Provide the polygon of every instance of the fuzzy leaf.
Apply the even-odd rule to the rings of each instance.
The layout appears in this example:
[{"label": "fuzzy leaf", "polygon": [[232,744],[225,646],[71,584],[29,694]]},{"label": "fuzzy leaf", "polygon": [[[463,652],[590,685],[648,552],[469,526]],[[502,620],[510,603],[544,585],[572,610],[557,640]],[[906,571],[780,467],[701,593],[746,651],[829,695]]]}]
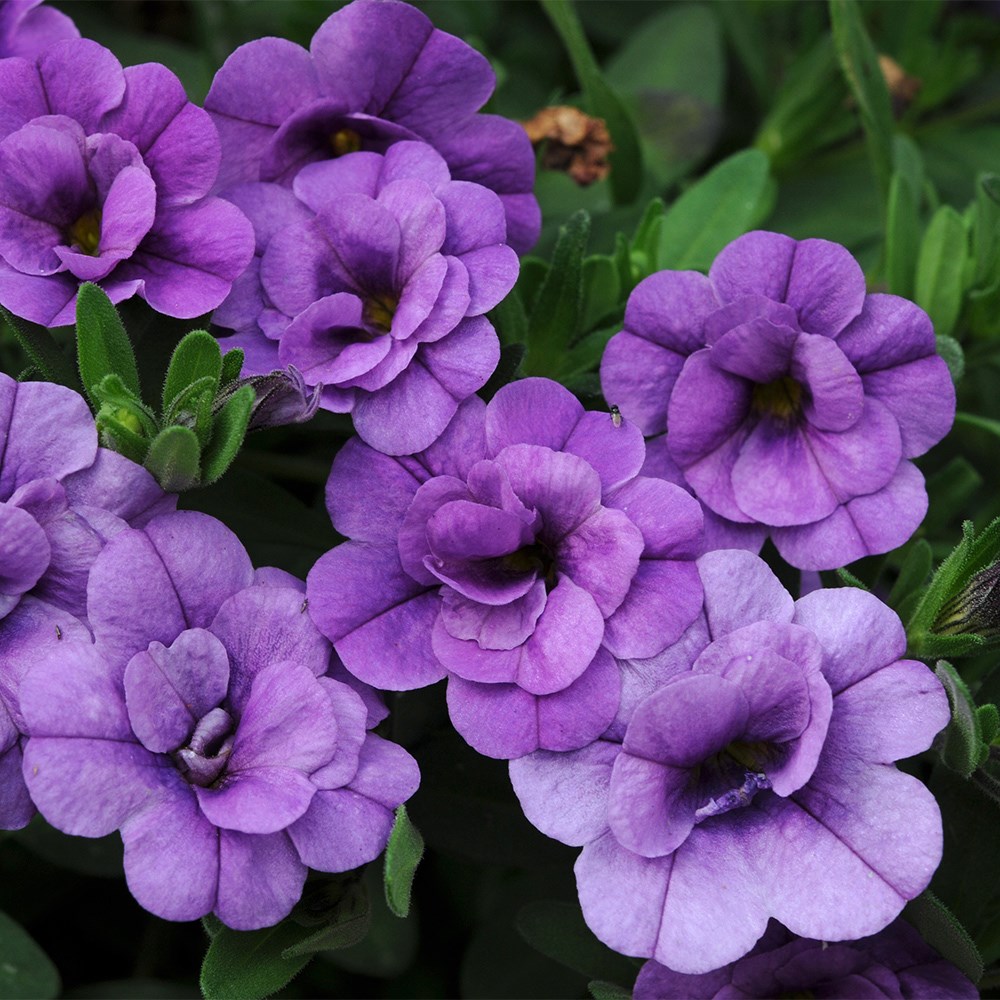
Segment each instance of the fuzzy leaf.
[{"label": "fuzzy leaf", "polygon": [[941,681],[947,692],[952,713],[951,721],[937,738],[935,742],[944,763],[966,779],[982,763],[984,747],[980,719],[974,701],[968,688],[951,664],[944,660],[939,660],[935,667],[935,673]]},{"label": "fuzzy leaf", "polygon": [[233,348],[225,353],[222,357],[220,384],[225,385],[237,380],[240,376],[244,360],[244,351],[239,348]]},{"label": "fuzzy leaf", "polygon": [[409,912],[413,878],[424,851],[424,841],[419,831],[410,820],[404,805],[400,805],[396,811],[395,822],[385,851],[384,870],[384,885],[386,901],[391,911],[398,917],[406,917]]},{"label": "fuzzy leaf", "polygon": [[580,332],[582,301],[582,266],[590,230],[590,217],[585,211],[577,211],[561,230],[553,255],[552,264],[540,289],[535,306],[531,313],[528,327],[527,352],[524,363],[525,374],[554,376],[561,370],[566,347]]},{"label": "fuzzy leaf", "polygon": [[302,940],[303,928],[292,920],[287,919],[273,927],[247,932],[239,932],[223,926],[212,939],[201,968],[201,987],[205,1000],[262,1000],[285,986],[311,959],[311,954],[285,956],[284,952]]},{"label": "fuzzy leaf", "polygon": [[931,891],[926,891],[906,905],[903,915],[920,932],[921,936],[947,960],[953,964],[974,983],[979,981],[983,974],[983,961],[975,944],[964,927],[945,905]]},{"label": "fuzzy leaf", "polygon": [[78,363],[84,389],[88,397],[94,402],[93,389],[109,374],[117,375],[127,390],[141,400],[140,384],[133,348],[117,310],[103,290],[95,284],[87,282],[80,286],[76,308],[76,332]]},{"label": "fuzzy leaf", "polygon": [[80,383],[72,365],[58,345],[48,329],[31,323],[25,325],[0,305],[0,319],[19,344],[43,380],[65,385],[76,390],[80,390]]},{"label": "fuzzy leaf", "polygon": [[246,385],[233,394],[214,418],[211,440],[205,449],[203,457],[203,484],[207,485],[214,482],[223,475],[237,455],[245,437],[256,397],[252,386]]},{"label": "fuzzy leaf", "polygon": [[599,980],[588,982],[588,989],[594,1000],[631,1000],[632,994],[628,989],[622,987],[617,984]]},{"label": "fuzzy leaf", "polygon": [[181,492],[199,485],[201,451],[196,434],[189,428],[174,425],[162,430],[151,442],[144,464],[166,492]]},{"label": "fuzzy leaf", "polygon": [[186,334],[177,345],[170,360],[162,394],[162,406],[164,414],[173,409],[178,396],[192,384],[202,378],[209,378],[213,385],[213,396],[218,389],[222,372],[222,357],[218,341],[205,331],[197,330]]}]

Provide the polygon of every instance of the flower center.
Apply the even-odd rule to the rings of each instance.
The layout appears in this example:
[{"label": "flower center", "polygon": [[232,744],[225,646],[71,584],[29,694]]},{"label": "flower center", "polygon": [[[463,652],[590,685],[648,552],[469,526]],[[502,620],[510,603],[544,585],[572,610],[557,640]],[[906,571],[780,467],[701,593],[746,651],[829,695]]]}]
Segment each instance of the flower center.
[{"label": "flower center", "polygon": [[547,590],[551,590],[555,586],[556,578],[556,563],[553,555],[546,545],[540,542],[536,542],[532,544],[524,546],[501,558],[500,562],[502,569],[512,574],[520,575],[527,573],[534,573],[544,581]]},{"label": "flower center", "polygon": [[232,719],[224,709],[217,707],[208,712],[198,723],[187,746],[174,752],[172,756],[183,776],[191,783],[203,787],[210,787],[222,773],[231,752],[234,740],[234,728]]},{"label": "flower center", "polygon": [[764,771],[765,764],[773,757],[773,750],[766,744],[735,740],[704,763],[697,773],[702,788],[713,791],[721,789],[721,794],[711,797],[695,812],[695,822],[699,823],[704,820],[749,805],[757,792],[771,788],[771,783]]},{"label": "flower center", "polygon": [[752,394],[752,407],[759,414],[771,416],[789,423],[800,415],[802,407],[802,388],[798,382],[787,375],[768,383],[755,385]]},{"label": "flower center", "polygon": [[82,214],[69,228],[67,232],[67,238],[70,244],[78,247],[80,251],[88,255],[97,256],[101,237],[101,225],[102,217],[100,209],[96,208]]},{"label": "flower center", "polygon": [[329,134],[329,143],[335,158],[360,150],[362,146],[361,137],[355,130],[343,128]]},{"label": "flower center", "polygon": [[373,327],[383,333],[390,332],[394,315],[398,304],[398,299],[391,295],[381,295],[379,296],[372,296],[365,300],[362,312],[362,318],[366,325]]}]

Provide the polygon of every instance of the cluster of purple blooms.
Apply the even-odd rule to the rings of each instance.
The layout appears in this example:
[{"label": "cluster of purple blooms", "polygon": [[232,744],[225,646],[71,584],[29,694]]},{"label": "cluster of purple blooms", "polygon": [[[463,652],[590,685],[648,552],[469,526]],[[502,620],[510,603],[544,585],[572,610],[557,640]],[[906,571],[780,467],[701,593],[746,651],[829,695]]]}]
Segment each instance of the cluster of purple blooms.
[{"label": "cluster of purple blooms", "polygon": [[507,295],[539,227],[530,144],[517,123],[478,112],[495,85],[487,60],[404,3],[358,0],[329,17],[306,50],[277,38],[248,43],[226,60],[200,110],[163,66],[129,67],[31,2],[0,4],[0,305],[50,327],[70,323],[80,282],[97,281],[115,302],[136,294],[168,316],[213,315],[245,352],[247,375],[293,364],[326,409],[351,414],[357,434],[336,456],[326,490],[330,518],[347,540],[319,559],[305,584],[276,569],[254,569],[238,539],[214,519],[175,508],[143,469],[100,447],[86,403],[67,388],[0,380],[0,827],[23,827],[37,807],[60,830],[90,838],[121,831],[128,885],[142,906],[170,920],[214,914],[237,930],[273,925],[298,902],[308,869],[341,873],[376,858],[420,776],[410,754],[370,731],[387,713],[376,690],[412,690],[446,679],[451,722],[476,751],[506,761],[525,815],[545,834],[582,849],[575,871],[584,916],[596,935],[623,954],[648,958],[635,997],[749,995],[877,987],[887,996],[969,992],[896,917],[927,885],[942,855],[941,815],[931,793],[894,762],[925,750],[950,717],[946,693],[926,665],[903,658],[907,640],[898,617],[871,593],[821,588],[794,600],[756,553],[767,536],[793,567],[827,570],[904,543],[924,518],[927,494],[913,461],[947,433],[955,395],[926,314],[899,297],[866,293],[862,270],[842,246],[755,231],[723,249],[708,274],[662,271],[638,285],[600,367],[605,394],[624,419],[585,409],[569,391],[545,378],[514,381],[486,403],[475,395],[497,366],[499,339],[485,314]]}]

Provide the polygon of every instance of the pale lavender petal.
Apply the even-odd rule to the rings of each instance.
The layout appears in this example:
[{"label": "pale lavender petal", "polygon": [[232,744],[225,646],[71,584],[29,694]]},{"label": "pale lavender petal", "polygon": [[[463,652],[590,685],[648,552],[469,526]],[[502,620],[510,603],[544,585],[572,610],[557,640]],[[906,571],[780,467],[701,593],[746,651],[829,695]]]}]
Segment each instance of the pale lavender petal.
[{"label": "pale lavender petal", "polygon": [[594,411],[588,411],[583,414],[563,445],[563,450],[587,460],[601,478],[602,490],[606,493],[633,479],[641,468],[645,458],[645,448],[639,427],[628,420],[616,426],[610,415]]},{"label": "pale lavender petal", "polygon": [[705,610],[712,639],[717,639],[735,630],[758,621],[792,622],[796,607],[791,597],[765,562],[754,554],[744,551],[732,550],[705,553],[697,562],[705,593]]},{"label": "pale lavender petal", "polygon": [[295,768],[279,766],[257,767],[232,775],[228,769],[220,785],[205,787],[192,785],[202,812],[211,823],[226,832],[233,831],[258,835],[274,834],[282,831],[305,813],[317,789],[305,774]]},{"label": "pale lavender petal", "polygon": [[529,378],[510,383],[499,390],[486,407],[486,441],[490,456],[495,456],[508,445],[525,443],[544,446],[556,450],[561,450],[584,414],[583,406],[567,389],[547,379]]},{"label": "pale lavender petal", "polygon": [[223,923],[237,930],[251,930],[273,925],[287,915],[300,897],[308,870],[300,860],[286,832],[264,835],[250,835],[222,829],[219,833],[219,874],[216,913]]},{"label": "pale lavender petal", "polygon": [[634,421],[644,434],[656,434],[666,430],[668,407],[672,388],[688,355],[673,352],[624,330],[614,335],[608,343],[602,356],[600,374],[603,394],[610,404],[617,405],[626,421]]}]

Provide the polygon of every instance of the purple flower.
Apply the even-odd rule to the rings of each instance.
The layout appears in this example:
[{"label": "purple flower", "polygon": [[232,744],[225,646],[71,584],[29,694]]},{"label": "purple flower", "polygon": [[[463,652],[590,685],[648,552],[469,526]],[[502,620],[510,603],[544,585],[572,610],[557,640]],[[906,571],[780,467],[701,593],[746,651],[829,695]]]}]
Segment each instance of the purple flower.
[{"label": "purple flower", "polygon": [[320,405],[336,412],[351,412],[359,435],[374,448],[390,454],[412,454],[429,446],[451,419],[461,401],[482,386],[498,364],[499,340],[484,314],[507,294],[517,277],[518,257],[506,244],[503,208],[494,192],[470,182],[452,181],[442,157],[424,143],[400,142],[383,154],[360,152],[306,166],[293,179],[294,200],[286,189],[270,184],[247,185],[227,193],[254,221],[260,257],[215,315],[215,321],[244,331],[232,341],[246,351],[245,372],[266,372],[279,365],[294,365],[311,385],[324,385]]},{"label": "purple flower", "polygon": [[55,41],[79,37],[79,31],[67,15],[49,6],[41,6],[42,0],[0,0],[0,58],[16,56],[32,59]]},{"label": "purple flower", "polygon": [[219,305],[252,255],[252,227],[233,204],[206,196],[216,179],[220,155],[218,139],[209,115],[189,102],[178,79],[163,66],[150,63],[123,69],[110,51],[87,39],[73,39],[53,44],[34,60],[11,58],[0,61],[0,303],[25,319],[55,327],[73,322],[77,289],[84,280],[98,283],[115,303],[139,293],[160,313],[185,318],[197,316]]},{"label": "purple flower", "polygon": [[928,884],[942,851],[941,815],[932,796],[918,780],[896,769],[893,762],[926,749],[951,714],[943,688],[925,664],[903,659],[906,637],[897,615],[870,594],[856,589],[816,590],[795,603],[762,561],[746,551],[710,552],[697,561],[705,592],[704,612],[676,644],[657,658],[628,665],[619,716],[604,739],[573,753],[540,752],[511,763],[511,780],[529,819],[547,835],[584,848],[575,868],[584,917],[600,939],[625,954],[652,958],[676,971],[702,975],[749,952],[772,916],[800,936],[832,941],[862,937],[883,929]]},{"label": "purple flower", "polygon": [[218,189],[258,180],[289,185],[303,166],[361,149],[382,152],[399,140],[424,139],[442,153],[455,179],[475,182],[496,191],[505,206],[508,242],[521,253],[536,241],[541,224],[538,205],[533,195],[534,157],[527,135],[518,123],[493,115],[476,114],[495,88],[495,77],[486,59],[460,39],[438,30],[423,13],[404,3],[357,0],[330,16],[314,35],[309,52],[285,39],[267,38],[251,42],[234,51],[217,74],[205,102],[219,129],[224,154]]},{"label": "purple flower", "polygon": [[131,525],[139,525],[174,506],[176,498],[165,496],[148,472],[122,456],[98,447],[94,420],[83,398],[68,388],[47,383],[18,383],[0,372],[0,519],[0,829],[21,828],[35,814],[20,777],[24,726],[18,695],[21,678],[30,663],[60,640],[91,636],[86,626],[86,586],[90,568],[108,539]]},{"label": "purple flower", "polygon": [[700,610],[702,591],[692,559],[700,552],[701,518],[697,504],[678,487],[637,475],[645,452],[640,432],[628,421],[617,427],[608,413],[587,412],[567,390],[545,379],[527,379],[504,386],[487,406],[474,396],[466,400],[442,436],[421,454],[397,459],[379,454],[354,438],[336,456],[326,498],[335,528],[350,539],[321,558],[308,576],[309,610],[353,674],[380,688],[402,690],[420,687],[448,676],[448,704],[454,726],[473,747],[491,757],[516,757],[539,748],[572,749],[594,741],[614,719],[623,685],[616,658],[653,657],[681,635]]},{"label": "purple flower", "polygon": [[766,998],[781,996],[807,996],[819,998],[922,1000],[947,997],[953,1000],[974,1000],[980,995],[970,980],[929,946],[905,920],[899,919],[877,934],[864,939],[834,944],[795,937],[774,921],[752,951],[734,963],[700,976],[674,972],[654,961],[646,962],[639,974],[633,993],[634,1000],[713,1000],[725,997]]},{"label": "purple flower", "polygon": [[937,356],[933,329],[925,313],[909,301],[891,295],[867,294],[861,269],[843,246],[816,239],[799,242],[778,234],[754,231],[736,240],[718,255],[707,277],[694,272],[659,272],[638,285],[627,304],[624,329],[610,341],[600,367],[604,394],[649,436],[668,432],[659,472],[690,487],[712,516],[708,519],[723,543],[733,544],[741,531],[744,543],[753,548],[769,533],[783,558],[800,569],[832,569],[869,554],[883,553],[906,542],[921,521],[928,505],[922,477],[912,461],[947,434],[955,413],[955,393],[944,361]]},{"label": "purple flower", "polygon": [[256,576],[239,541],[218,521],[196,512],[179,512],[154,519],[143,529],[123,532],[110,542],[94,565],[88,590],[94,642],[67,641],[32,667],[21,684],[21,706],[29,733],[23,771],[33,800],[50,823],[71,834],[94,837],[121,830],[128,887],[143,906],[165,919],[188,920],[212,912],[234,929],[257,929],[282,919],[300,897],[308,867],[329,872],[347,871],[373,859],[383,850],[393,823],[393,809],[415,791],[419,778],[414,760],[400,748],[365,731],[372,718],[361,695],[327,674],[332,651],[306,615],[301,585],[290,586],[274,571]]}]

